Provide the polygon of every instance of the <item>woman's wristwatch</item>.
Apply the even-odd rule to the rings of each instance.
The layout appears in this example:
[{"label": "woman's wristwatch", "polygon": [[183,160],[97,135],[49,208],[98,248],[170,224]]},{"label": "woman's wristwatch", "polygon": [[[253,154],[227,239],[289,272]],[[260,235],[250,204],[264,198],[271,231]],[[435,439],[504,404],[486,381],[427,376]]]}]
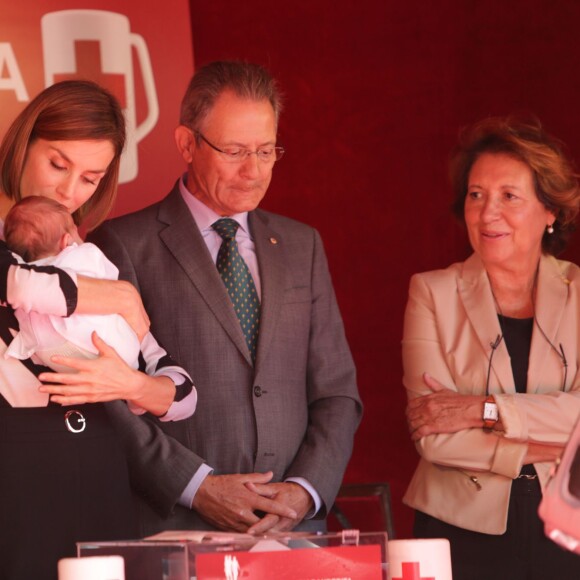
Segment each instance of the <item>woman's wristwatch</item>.
[{"label": "woman's wristwatch", "polygon": [[491,395],[486,398],[484,402],[483,413],[482,417],[484,424],[483,428],[487,430],[492,430],[499,419],[499,414],[497,405],[493,396]]}]

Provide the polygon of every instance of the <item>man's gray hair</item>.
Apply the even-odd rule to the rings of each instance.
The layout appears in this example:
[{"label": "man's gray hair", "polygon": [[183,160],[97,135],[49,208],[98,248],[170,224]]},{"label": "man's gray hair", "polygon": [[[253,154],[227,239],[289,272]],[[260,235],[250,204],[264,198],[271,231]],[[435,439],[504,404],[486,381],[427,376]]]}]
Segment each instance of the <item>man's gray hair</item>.
[{"label": "man's gray hair", "polygon": [[239,97],[255,101],[268,100],[272,106],[277,122],[282,108],[282,96],[277,82],[263,66],[241,61],[216,61],[202,67],[193,75],[181,104],[180,123],[196,131],[200,129],[200,125],[210,112],[219,96],[226,91],[230,91]]}]

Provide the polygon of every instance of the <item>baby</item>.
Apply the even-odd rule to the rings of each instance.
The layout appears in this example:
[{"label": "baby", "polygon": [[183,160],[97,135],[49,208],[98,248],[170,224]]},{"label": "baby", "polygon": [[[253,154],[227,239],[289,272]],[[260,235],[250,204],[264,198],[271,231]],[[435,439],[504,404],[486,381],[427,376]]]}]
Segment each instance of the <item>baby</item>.
[{"label": "baby", "polygon": [[[145,366],[144,371],[154,375],[158,362],[168,355],[149,332],[140,344],[138,337],[123,317],[117,314],[105,315],[73,314],[67,318],[16,309],[15,314],[21,328],[6,350],[5,356],[24,360],[31,357],[35,363],[44,365],[57,372],[74,372],[70,368],[56,364],[50,359],[54,355],[89,359],[98,357],[98,352],[91,339],[93,331],[119,354],[128,365],[135,369],[139,369],[139,358],[142,353]],[[82,242],[71,215],[63,205],[54,200],[38,196],[31,196],[23,199],[13,206],[6,218],[4,225],[4,236],[7,246],[19,262],[31,265],[54,266],[64,270],[76,280],[76,275],[107,279],[118,279],[118,270],[94,244]],[[176,385],[177,397],[167,415],[173,419],[181,419],[194,413],[197,396],[189,376],[185,377],[182,367],[175,366],[175,372],[171,372],[172,367],[164,366],[164,374],[170,376]],[[145,411],[131,404],[131,411],[138,414]]]}]

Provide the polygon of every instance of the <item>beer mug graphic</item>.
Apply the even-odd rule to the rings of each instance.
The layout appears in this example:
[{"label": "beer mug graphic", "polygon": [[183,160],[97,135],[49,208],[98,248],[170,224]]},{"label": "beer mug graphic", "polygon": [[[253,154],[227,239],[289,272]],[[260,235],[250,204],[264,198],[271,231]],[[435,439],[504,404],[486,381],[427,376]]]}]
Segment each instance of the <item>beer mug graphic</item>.
[{"label": "beer mug graphic", "polygon": [[[88,78],[109,89],[122,104],[127,126],[127,141],[121,162],[120,182],[125,183],[134,179],[138,173],[138,162],[137,145],[154,127],[160,115],[152,68],[146,43],[140,35],[131,32],[129,19],[125,15],[108,11],[79,9],[58,11],[45,14],[41,19],[42,40],[46,87],[66,78]],[[132,51],[134,46],[140,65],[148,110],[146,118],[137,127]],[[82,41],[89,41],[90,51],[81,51]]]}]

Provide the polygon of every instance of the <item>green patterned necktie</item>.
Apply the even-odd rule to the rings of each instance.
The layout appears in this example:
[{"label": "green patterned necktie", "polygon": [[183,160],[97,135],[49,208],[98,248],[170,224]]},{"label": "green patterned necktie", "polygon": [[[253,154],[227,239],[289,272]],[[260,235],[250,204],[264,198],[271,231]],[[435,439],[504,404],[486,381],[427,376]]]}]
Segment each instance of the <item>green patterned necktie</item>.
[{"label": "green patterned necktie", "polygon": [[220,236],[223,240],[217,256],[217,268],[229,295],[240,323],[243,333],[253,361],[255,362],[260,320],[260,304],[254,282],[247,265],[239,253],[235,236],[239,225],[235,220],[228,218],[221,218],[211,226]]}]

